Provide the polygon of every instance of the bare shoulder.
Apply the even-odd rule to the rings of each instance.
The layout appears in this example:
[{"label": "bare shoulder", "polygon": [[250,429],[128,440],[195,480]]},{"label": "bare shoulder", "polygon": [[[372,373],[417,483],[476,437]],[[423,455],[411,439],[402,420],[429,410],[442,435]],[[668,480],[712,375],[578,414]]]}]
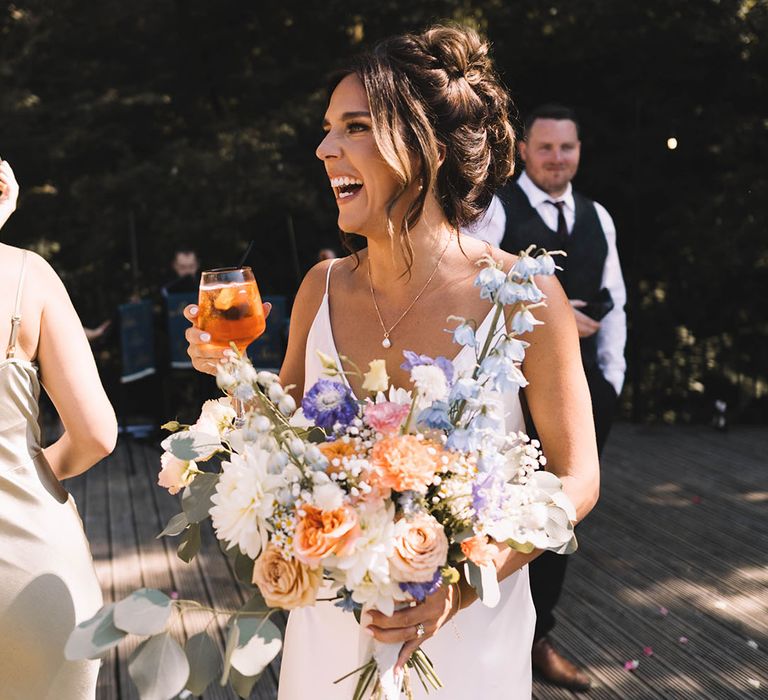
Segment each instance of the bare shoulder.
[{"label": "bare shoulder", "polygon": [[493,247],[489,243],[463,234],[460,238],[461,248],[465,256],[474,263],[477,264],[485,257],[490,256],[499,263],[501,264],[503,270],[508,271],[517,260],[518,256],[498,248]]}]

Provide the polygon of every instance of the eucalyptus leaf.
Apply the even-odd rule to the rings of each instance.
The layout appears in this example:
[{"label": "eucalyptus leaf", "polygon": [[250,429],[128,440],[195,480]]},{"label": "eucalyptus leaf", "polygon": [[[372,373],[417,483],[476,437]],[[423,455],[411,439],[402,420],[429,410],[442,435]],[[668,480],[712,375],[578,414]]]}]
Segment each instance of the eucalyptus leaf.
[{"label": "eucalyptus leaf", "polygon": [[531,543],[520,543],[514,540],[510,539],[505,542],[510,548],[516,551],[526,554],[531,553],[536,547]]},{"label": "eucalyptus leaf", "polygon": [[222,448],[219,436],[188,430],[184,430],[168,437],[161,443],[161,447],[172,454],[177,458],[184,461],[205,461]]},{"label": "eucalyptus leaf", "polygon": [[240,631],[238,626],[230,622],[224,656],[222,675],[220,681],[222,687],[227,684],[231,669],[231,657],[238,644]]},{"label": "eucalyptus leaf", "polygon": [[190,485],[185,488],[182,498],[182,507],[190,523],[198,523],[208,518],[210,507],[211,509],[211,497],[214,495],[219,478],[219,474],[205,472],[197,475]]},{"label": "eucalyptus leaf", "polygon": [[183,648],[166,632],[149,638],[138,647],[131,656],[128,663],[128,672],[139,692],[141,700],[170,700],[178,695],[185,687],[190,670],[188,661]]},{"label": "eucalyptus leaf", "polygon": [[116,627],[128,633],[140,635],[154,635],[162,632],[165,628],[172,611],[172,601],[168,596],[156,589],[143,588],[136,591],[116,604],[114,610],[114,623]]},{"label": "eucalyptus leaf", "polygon": [[92,659],[97,658],[116,645],[128,634],[114,625],[114,613],[115,603],[103,607],[91,618],[79,624],[70,634],[64,650],[65,657],[69,660]]},{"label": "eucalyptus leaf", "polygon": [[480,567],[470,561],[466,561],[464,566],[466,579],[476,591],[482,603],[486,606],[492,608],[496,606],[500,599],[500,592],[496,568],[492,565]]},{"label": "eucalyptus leaf", "polygon": [[184,530],[189,525],[189,521],[185,512],[181,512],[173,516],[168,522],[163,530],[156,536],[156,540],[164,536],[175,536],[181,534]]},{"label": "eucalyptus leaf", "polygon": [[255,589],[251,598],[240,608],[238,612],[258,613],[262,613],[266,616],[269,611],[273,609],[266,602],[263,596],[259,590]]},{"label": "eucalyptus leaf", "polygon": [[185,687],[194,695],[202,695],[207,687],[214,679],[220,670],[222,663],[221,655],[217,646],[207,633],[202,632],[190,638],[185,645],[185,652],[189,663],[190,673]]},{"label": "eucalyptus leaf", "polygon": [[191,524],[182,538],[177,549],[177,554],[179,558],[188,563],[196,556],[200,549],[201,545],[201,538],[200,525],[196,523]]},{"label": "eucalyptus leaf", "polygon": [[279,629],[272,622],[265,618],[238,617],[235,624],[239,629],[239,638],[237,646],[231,655],[231,666],[245,676],[258,676],[278,654],[282,646],[282,637]]},{"label": "eucalyptus leaf", "polygon": [[253,688],[261,676],[261,674],[254,676],[245,676],[234,668],[232,668],[230,672],[230,684],[240,698],[247,700],[250,696]]},{"label": "eucalyptus leaf", "polygon": [[238,553],[235,555],[233,565],[236,578],[241,582],[247,584],[253,584],[253,579],[254,561],[249,557],[238,550]]}]

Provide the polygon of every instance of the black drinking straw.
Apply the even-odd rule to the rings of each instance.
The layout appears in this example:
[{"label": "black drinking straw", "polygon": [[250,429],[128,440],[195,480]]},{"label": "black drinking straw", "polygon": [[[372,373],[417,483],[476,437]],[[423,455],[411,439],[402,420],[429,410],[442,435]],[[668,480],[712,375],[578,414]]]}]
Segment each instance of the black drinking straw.
[{"label": "black drinking straw", "polygon": [[238,267],[243,267],[249,256],[252,250],[254,244],[254,240],[251,240],[246,250],[239,263]]}]

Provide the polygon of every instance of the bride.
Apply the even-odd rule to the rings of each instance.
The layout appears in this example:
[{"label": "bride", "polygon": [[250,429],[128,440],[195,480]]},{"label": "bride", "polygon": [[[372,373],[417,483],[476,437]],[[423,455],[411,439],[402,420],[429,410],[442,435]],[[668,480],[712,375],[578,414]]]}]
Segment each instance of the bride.
[{"label": "bride", "polygon": [[[324,164],[338,208],[339,229],[366,237],[368,247],[343,259],[320,262],[306,275],[294,303],[287,354],[280,374],[283,385],[293,385],[296,399],[322,375],[317,350],[334,357],[344,355],[360,367],[384,357],[393,385],[408,388],[408,372],[401,367],[404,350],[453,358],[458,370],[474,363],[470,347],[458,352],[446,327],[449,314],[477,320],[480,340],[490,331],[490,304],[473,285],[479,258],[490,251],[507,272],[517,258],[459,234],[459,230],[477,220],[513,170],[514,134],[508,115],[508,98],[493,72],[487,45],[473,30],[438,25],[422,33],[392,37],[356,59],[335,81],[323,123],[325,135],[315,154]],[[496,563],[503,598],[495,609],[485,608],[467,583],[441,587],[418,606],[386,616],[375,612],[359,626],[352,615],[327,602],[291,612],[286,633],[279,689],[280,700],[351,698],[355,678],[336,685],[332,682],[351,670],[361,638],[402,643],[400,666],[420,644],[434,663],[445,689],[432,694],[439,698],[527,699],[531,697],[530,653],[535,617],[529,590],[527,565],[539,552],[525,555],[499,545]],[[566,297],[555,278],[537,279],[548,303],[536,313],[544,323],[531,332],[523,370],[530,384],[525,395],[548,458],[548,468],[561,478],[581,520],[597,500],[599,475],[589,397],[580,359],[577,333]],[[187,331],[194,367],[212,373],[221,354],[197,328]],[[524,429],[517,393],[503,395],[508,430]],[[350,388],[359,398],[365,395],[358,378],[349,377]]]}]

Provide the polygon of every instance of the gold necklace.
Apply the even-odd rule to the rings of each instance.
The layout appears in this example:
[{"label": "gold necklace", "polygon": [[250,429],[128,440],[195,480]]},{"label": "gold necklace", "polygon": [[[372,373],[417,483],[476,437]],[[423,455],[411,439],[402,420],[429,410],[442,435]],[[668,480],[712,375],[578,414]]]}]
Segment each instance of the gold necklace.
[{"label": "gold necklace", "polygon": [[418,293],[413,300],[391,327],[387,329],[383,321],[376,299],[372,281],[371,273],[370,256],[368,259],[367,272],[372,299],[375,310],[384,335],[381,345],[386,349],[391,348],[391,343],[389,336],[394,329],[403,319],[412,308],[425,291],[436,274],[451,242],[451,235],[449,238],[435,267],[422,289]]}]

